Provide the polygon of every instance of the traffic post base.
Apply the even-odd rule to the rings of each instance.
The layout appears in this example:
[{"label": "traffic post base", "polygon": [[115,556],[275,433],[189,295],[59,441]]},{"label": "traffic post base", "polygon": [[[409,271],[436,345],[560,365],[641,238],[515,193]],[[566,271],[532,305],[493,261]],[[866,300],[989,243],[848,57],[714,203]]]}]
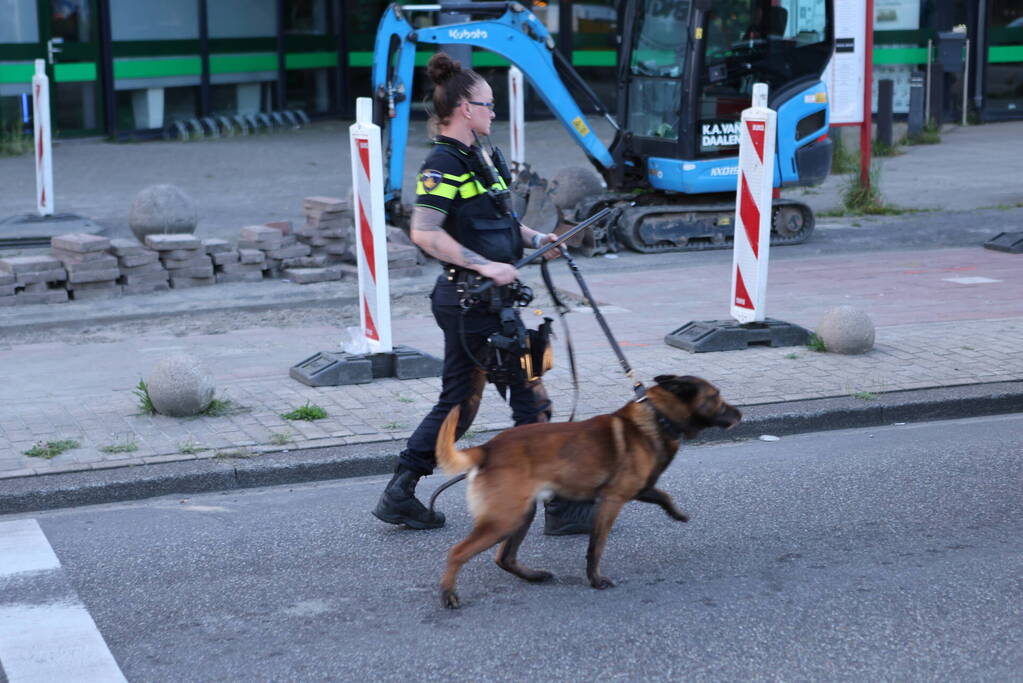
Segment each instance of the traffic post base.
[{"label": "traffic post base", "polygon": [[1001,232],[993,238],[984,243],[983,247],[993,250],[1016,254],[1023,253],[1023,232]]},{"label": "traffic post base", "polygon": [[811,333],[801,326],[769,318],[760,322],[740,323],[734,320],[706,321],[691,321],[665,336],[665,344],[694,353],[741,350],[754,346],[782,347],[789,346],[805,346],[809,341]]},{"label": "traffic post base", "polygon": [[388,352],[354,354],[343,352],[320,352],[302,361],[291,368],[289,373],[292,378],[312,387],[349,385],[371,383],[374,379],[391,377],[401,380],[440,376],[442,367],[441,359],[403,345],[398,345]]}]

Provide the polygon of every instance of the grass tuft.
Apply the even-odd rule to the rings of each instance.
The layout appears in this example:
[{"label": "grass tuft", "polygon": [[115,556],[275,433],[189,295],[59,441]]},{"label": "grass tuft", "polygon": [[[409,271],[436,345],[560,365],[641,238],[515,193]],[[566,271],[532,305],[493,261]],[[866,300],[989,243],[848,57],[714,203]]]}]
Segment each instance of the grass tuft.
[{"label": "grass tuft", "polygon": [[867,391],[861,391],[853,394],[852,393],[852,397],[860,400],[867,401],[872,401],[877,399],[878,395],[875,393]]},{"label": "grass tuft", "polygon": [[918,135],[906,137],[906,144],[912,145],[939,144],[941,141],[940,126],[931,119]]},{"label": "grass tuft", "polygon": [[31,151],[33,144],[32,137],[24,133],[20,124],[15,122],[8,126],[0,125],[0,157],[16,156],[20,156]]},{"label": "grass tuft", "polygon": [[281,446],[286,445],[293,442],[293,435],[288,432],[276,432],[271,435],[269,440],[271,444]]},{"label": "grass tuft", "polygon": [[32,448],[24,452],[25,456],[47,459],[51,459],[66,451],[79,447],[79,441],[69,439],[67,440],[60,440],[40,442],[35,443]]},{"label": "grass tuft", "polygon": [[826,352],[827,350],[823,340],[817,333],[812,333],[807,343],[807,348],[812,351],[817,352]]},{"label": "grass tuft", "polygon": [[876,139],[872,141],[872,147],[871,151],[872,157],[892,157],[901,155],[903,153],[896,144],[889,145],[881,142]]},{"label": "grass tuft", "polygon": [[228,399],[218,399],[214,398],[204,411],[199,412],[200,416],[213,417],[219,417],[238,414],[250,411],[246,406],[241,406]]},{"label": "grass tuft", "polygon": [[859,167],[859,157],[857,153],[846,146],[842,134],[838,134],[833,137],[833,150],[831,174],[843,174],[856,172]]},{"label": "grass tuft", "polygon": [[127,440],[124,442],[105,446],[98,448],[101,452],[109,454],[128,453],[137,451],[139,447],[137,443],[133,440]]},{"label": "grass tuft", "polygon": [[194,454],[209,450],[208,448],[204,447],[198,442],[191,438],[179,445],[179,452],[182,454]]},{"label": "grass tuft", "polygon": [[140,414],[147,415],[155,415],[157,412],[151,400],[147,383],[141,378],[132,393],[137,397],[139,404]]},{"label": "grass tuft", "polygon": [[323,408],[307,401],[305,405],[295,409],[290,412],[282,414],[281,417],[288,420],[300,420],[313,421],[327,418],[328,414]]}]

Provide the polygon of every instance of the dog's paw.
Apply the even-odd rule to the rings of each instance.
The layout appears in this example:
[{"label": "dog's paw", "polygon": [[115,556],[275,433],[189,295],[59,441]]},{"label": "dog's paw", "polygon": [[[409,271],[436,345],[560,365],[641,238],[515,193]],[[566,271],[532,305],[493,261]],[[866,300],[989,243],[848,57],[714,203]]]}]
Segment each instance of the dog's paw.
[{"label": "dog's paw", "polygon": [[677,521],[685,523],[689,521],[689,516],[681,510],[676,510],[672,517]]},{"label": "dog's paw", "polygon": [[544,570],[532,570],[529,575],[524,577],[528,582],[538,583],[545,582],[553,578],[553,574],[551,572]]},{"label": "dog's paw", "polygon": [[591,578],[590,582],[592,587],[599,590],[615,587],[616,584],[609,578],[605,576],[599,576]]},{"label": "dog's paw", "polygon": [[446,590],[441,592],[441,602],[444,607],[448,609],[460,609],[460,601],[456,592],[452,590]]}]

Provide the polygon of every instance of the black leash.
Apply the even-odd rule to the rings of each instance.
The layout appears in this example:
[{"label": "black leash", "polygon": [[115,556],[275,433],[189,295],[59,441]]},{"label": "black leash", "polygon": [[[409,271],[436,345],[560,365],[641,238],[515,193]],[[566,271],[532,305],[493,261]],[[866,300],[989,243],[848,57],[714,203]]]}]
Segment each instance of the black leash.
[{"label": "black leash", "polygon": [[580,288],[582,294],[593,310],[594,315],[611,346],[626,376],[633,381],[633,389],[636,396],[635,400],[640,403],[646,399],[646,391],[642,383],[635,379],[635,373],[626,358],[620,346],[614,337],[594,298],[591,294],[574,259],[565,250],[563,255]]},{"label": "black leash", "polygon": [[439,495],[446,489],[455,484],[464,480],[468,476],[468,472],[463,472],[450,479],[438,487],[429,500],[429,510],[433,514],[435,502]]},{"label": "black leash", "polygon": [[574,421],[578,404],[580,389],[574,350],[566,317],[569,309],[558,296],[549,272],[548,263],[545,259],[541,264],[541,273],[544,283],[548,290],[564,330],[566,347],[573,383],[573,403],[568,422]]}]

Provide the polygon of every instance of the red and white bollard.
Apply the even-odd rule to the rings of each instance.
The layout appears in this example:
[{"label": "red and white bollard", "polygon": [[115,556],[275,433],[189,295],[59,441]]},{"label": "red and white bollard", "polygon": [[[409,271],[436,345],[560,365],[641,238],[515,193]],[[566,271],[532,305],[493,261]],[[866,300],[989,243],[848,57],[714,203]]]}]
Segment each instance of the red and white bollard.
[{"label": "red and white bollard", "polygon": [[738,185],[734,239],[730,314],[740,323],[763,322],[766,316],[765,304],[769,256],[775,155],[776,113],[767,106],[768,88],[766,84],[758,83],[753,86],[752,106],[741,113]]},{"label": "red and white bollard", "polygon": [[356,123],[350,126],[350,135],[355,227],[356,234],[361,328],[371,351],[375,353],[391,352],[392,348],[388,261],[384,204],[384,182],[380,128],[372,122],[372,98],[358,98],[356,104]]},{"label": "red and white bollard", "polygon": [[525,127],[524,112],[525,84],[523,72],[515,66],[510,66],[508,73],[509,97],[509,121],[510,145],[509,164],[513,180],[524,164],[525,158],[524,125]]},{"label": "red and white bollard", "polygon": [[32,79],[33,114],[34,124],[34,153],[36,169],[36,200],[37,210],[40,216],[54,215],[53,173],[50,116],[49,82],[45,69],[45,61],[38,58],[35,62],[35,73]]}]

